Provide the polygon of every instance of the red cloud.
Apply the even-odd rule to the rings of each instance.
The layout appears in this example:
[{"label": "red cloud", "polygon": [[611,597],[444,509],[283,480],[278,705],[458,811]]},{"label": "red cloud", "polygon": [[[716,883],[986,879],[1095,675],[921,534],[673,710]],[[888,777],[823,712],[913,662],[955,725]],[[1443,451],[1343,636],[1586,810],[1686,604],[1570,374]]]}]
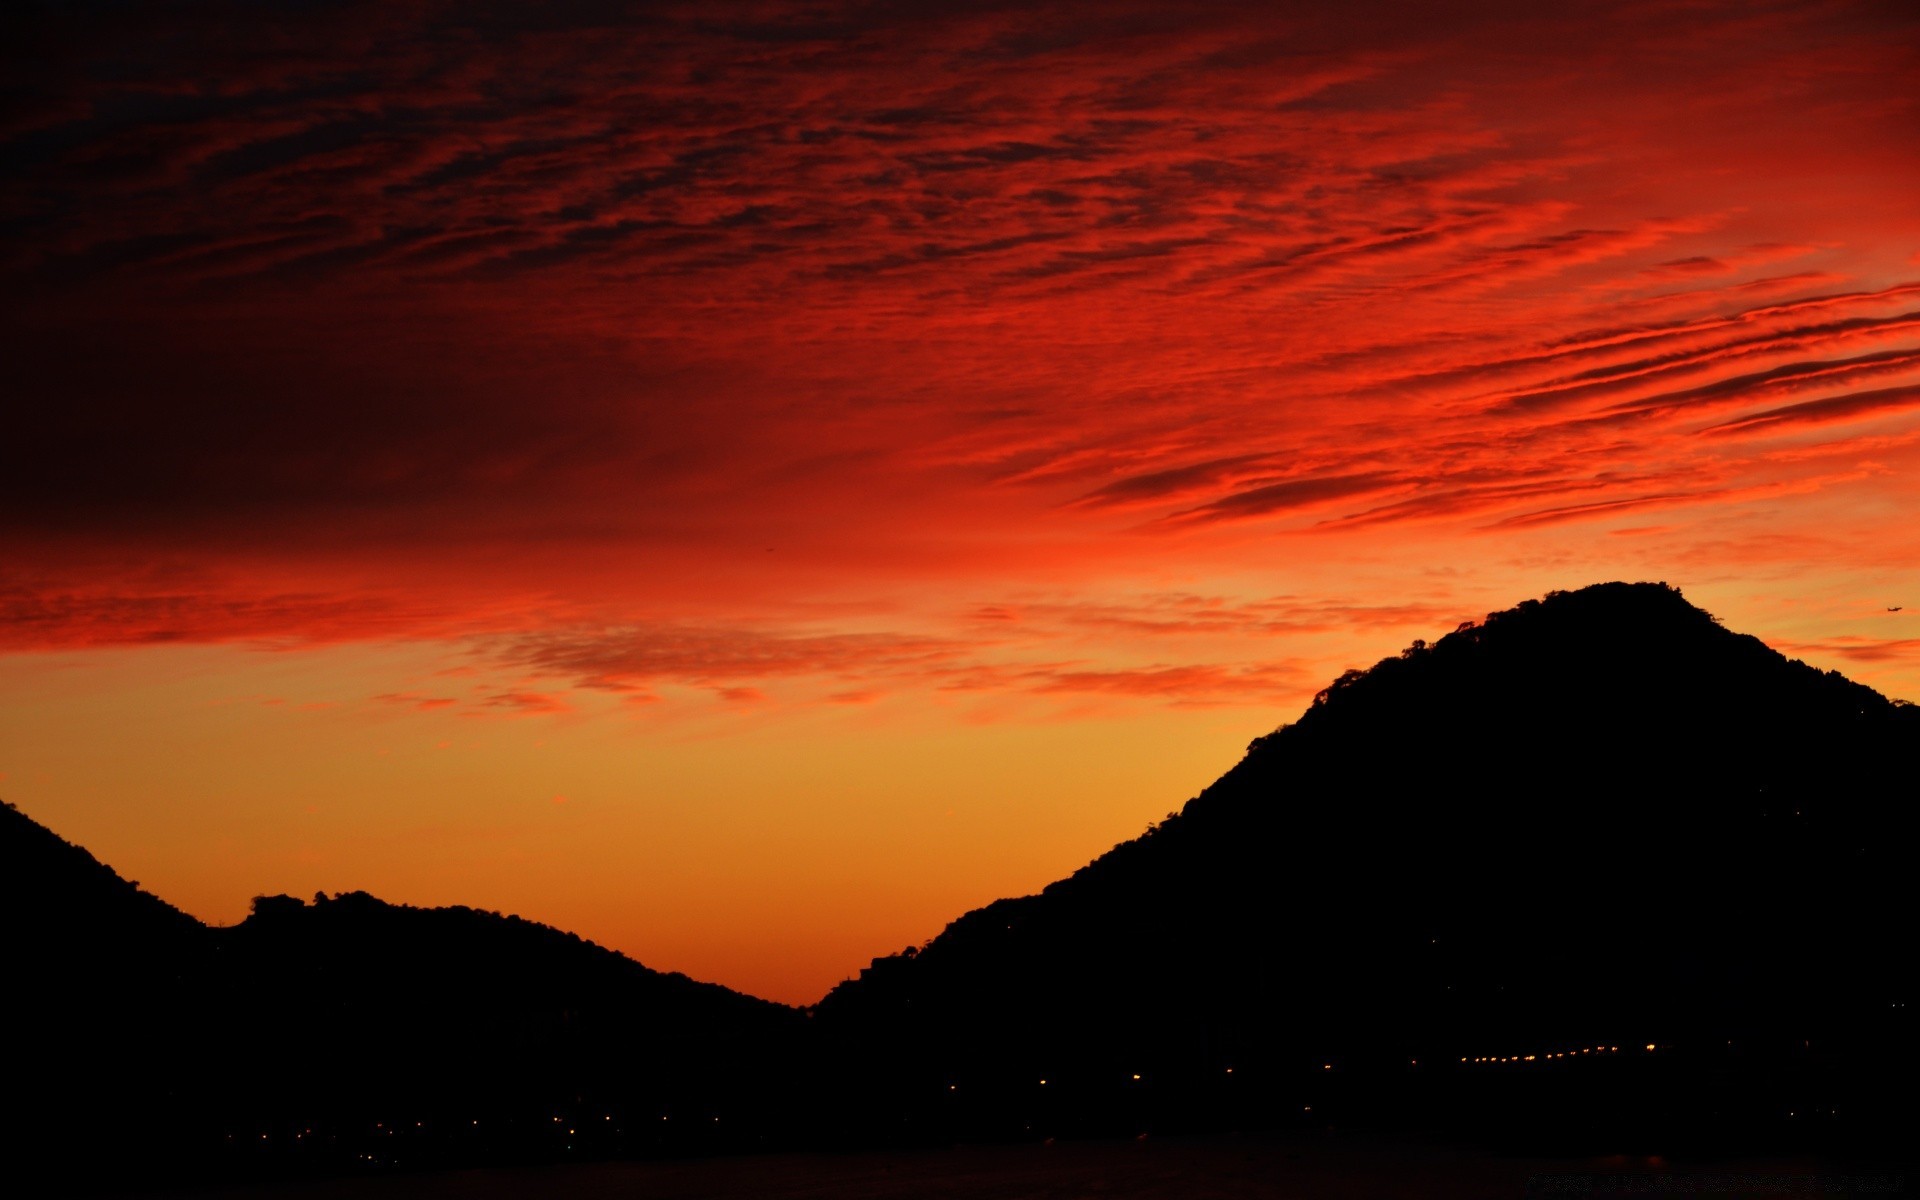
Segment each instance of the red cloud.
[{"label": "red cloud", "polygon": [[[0,647],[476,638],[508,669],[607,690],[819,676],[838,694],[990,658],[902,596],[962,597],[986,613],[1029,584],[1121,592],[1233,572],[1267,533],[1311,531],[1321,547],[1365,544],[1374,561],[1450,563],[1448,545],[1538,537],[1567,522],[1802,495],[1851,475],[1816,457],[1742,455],[1736,432],[1851,434],[1845,420],[1905,421],[1920,368],[1911,255],[1911,102],[1893,88],[1914,66],[1910,21],[1850,4],[1735,14],[1695,6],[1648,22],[1465,5],[1441,20],[1380,8],[1070,4],[1027,9],[647,5],[545,14],[486,4],[132,14],[43,13],[56,54],[22,64],[0,148],[16,186],[1,201],[11,421],[0,455]],[[793,614],[808,603],[866,605],[857,621]],[[1064,617],[1021,637],[1092,638]],[[1910,450],[1857,443],[1889,460],[1887,489]],[[1086,671],[1146,670],[1110,650]],[[1081,661],[1025,642],[1033,662]]]},{"label": "red cloud", "polygon": [[[486,709],[503,710],[512,715],[557,715],[572,711],[572,707],[561,697],[547,693],[522,690],[513,690],[494,693],[483,697],[478,703]],[[468,715],[478,715],[478,710],[470,711]]]},{"label": "red cloud", "polygon": [[1905,410],[1920,405],[1920,384],[1852,393],[1770,409],[1711,427],[1704,432],[1715,433],[1759,432],[1786,426],[1832,423]]},{"label": "red cloud", "polygon": [[1840,658],[1855,663],[1872,664],[1911,660],[1920,657],[1920,638],[1894,639],[1877,639],[1854,636],[1842,636],[1818,642],[1784,643],[1777,647],[1785,653],[1810,658]]}]

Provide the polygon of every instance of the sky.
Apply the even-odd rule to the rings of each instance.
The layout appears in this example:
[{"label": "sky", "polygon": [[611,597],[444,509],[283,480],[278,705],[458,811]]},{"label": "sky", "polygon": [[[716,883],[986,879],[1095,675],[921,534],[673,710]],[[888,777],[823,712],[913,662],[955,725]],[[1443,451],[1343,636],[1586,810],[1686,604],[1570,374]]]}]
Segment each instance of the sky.
[{"label": "sky", "polygon": [[1612,578],[1668,580],[1734,628],[1898,697],[1920,697],[1920,7],[1896,2],[1040,3],[75,3],[11,17],[0,106],[0,309],[0,796],[201,919],[237,922],[255,894],[365,889],[395,902],[496,908],[564,927],[653,965],[796,1004],[992,898],[1035,891],[1185,802],[1334,677],[1531,596]]}]

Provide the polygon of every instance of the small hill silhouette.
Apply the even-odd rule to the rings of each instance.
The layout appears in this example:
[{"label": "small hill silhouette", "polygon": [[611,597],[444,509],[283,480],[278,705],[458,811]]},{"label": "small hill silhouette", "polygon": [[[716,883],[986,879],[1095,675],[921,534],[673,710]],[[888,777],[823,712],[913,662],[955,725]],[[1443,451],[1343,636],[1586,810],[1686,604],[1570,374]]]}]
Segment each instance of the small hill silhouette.
[{"label": "small hill silhouette", "polygon": [[[765,1103],[765,1065],[785,1054],[804,1020],[798,1011],[675,974],[662,974],[571,934],[521,919],[465,908],[424,909],[386,904],[362,892],[304,901],[284,896],[258,898],[247,921],[218,933],[219,963],[210,980],[220,993],[259,996],[257,1003],[229,1007],[222,1022],[243,1044],[274,1049],[237,1063],[233,1078],[248,1099],[228,1115],[237,1124],[261,1110],[336,1114],[333,1120],[432,1119],[441,1124],[512,1118],[542,1126],[539,1142],[559,1147],[625,1140],[638,1124],[649,1142],[683,1131],[655,1129],[661,1116],[699,1119],[701,1143],[725,1141],[712,1118],[743,1123]],[[590,1118],[594,1129],[568,1137]]]},{"label": "small hill silhouette", "polygon": [[1895,1062],[1912,1063],[1904,951],[1911,935],[1909,826],[1920,712],[1728,631],[1663,584],[1605,584],[1526,603],[1335,681],[1298,721],[1254,742],[1241,764],[1165,821],[1038,894],[965,914],[918,952],[879,960],[819,1005],[822,1027],[888,1049],[872,1059],[876,1093],[928,1097],[920,1118],[991,1129],[1087,1120],[1095,1127],[1206,1125],[1258,1106],[1265,1112],[1484,1111],[1482,1121],[1582,1129],[1627,1119],[1740,1128],[1844,1108],[1857,1124],[1885,1116]]},{"label": "small hill silhouette", "polygon": [[233,928],[210,928],[146,893],[9,806],[0,815],[0,936],[9,978],[0,1012],[8,1043],[8,1078],[0,1136],[8,1163],[44,1163],[71,1180],[153,1179],[218,1170],[333,1170],[351,1166],[511,1160],[614,1151],[701,1151],[752,1146],[780,1107],[805,1016],[796,1010],[647,967],[568,933],[517,918],[465,908],[423,909],[387,904],[361,892],[326,898],[256,897],[251,917]]}]

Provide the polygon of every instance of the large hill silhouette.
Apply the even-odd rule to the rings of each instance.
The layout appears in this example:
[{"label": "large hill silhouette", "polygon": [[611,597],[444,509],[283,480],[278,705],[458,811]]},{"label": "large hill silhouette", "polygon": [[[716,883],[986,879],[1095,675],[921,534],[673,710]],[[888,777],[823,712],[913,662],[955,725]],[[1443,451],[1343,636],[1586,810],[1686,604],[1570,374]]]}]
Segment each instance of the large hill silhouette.
[{"label": "large hill silhouette", "polygon": [[1299,720],[1255,741],[1241,762],[1178,813],[1035,896],[1004,900],[963,916],[918,951],[878,960],[818,1006],[822,1026],[887,1050],[872,1060],[877,1092],[927,1098],[909,1117],[985,1129],[1199,1125],[1247,1114],[1414,1111],[1567,1132],[1623,1122],[1735,1128],[1833,1119],[1886,1120],[1899,1063],[1913,1064],[1906,977],[1912,937],[1910,825],[1920,712],[1729,631],[1666,585],[1613,583],[1533,600],[1334,681]]},{"label": "large hill silhouette", "polygon": [[1664,585],[1611,583],[1530,601],[1339,679],[1182,810],[1039,893],[968,912],[921,948],[878,960],[804,1013],[647,968],[564,932],[489,912],[392,906],[364,894],[259,898],[243,924],[211,929],[140,890],[9,806],[0,811],[0,1015],[9,1054],[0,1153],[126,1178],[962,1138],[1131,1133],[1321,1120],[1437,1123],[1471,1134],[1604,1148],[1637,1138],[1698,1145],[1716,1137],[1893,1144],[1912,1119],[1910,832],[1920,711],[1729,631]]}]

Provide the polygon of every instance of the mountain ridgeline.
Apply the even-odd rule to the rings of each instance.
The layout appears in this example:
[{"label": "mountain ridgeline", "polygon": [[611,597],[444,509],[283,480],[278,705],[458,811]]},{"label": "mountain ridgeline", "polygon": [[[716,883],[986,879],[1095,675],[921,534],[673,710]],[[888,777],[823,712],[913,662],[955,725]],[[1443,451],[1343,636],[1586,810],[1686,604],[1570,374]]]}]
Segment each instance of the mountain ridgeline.
[{"label": "mountain ridgeline", "polygon": [[1329,1119],[1438,1124],[1472,1135],[1600,1148],[1638,1139],[1888,1139],[1912,1118],[1910,819],[1920,711],[1729,631],[1662,584],[1606,584],[1531,601],[1340,679],[1180,812],[1041,892],[967,913],[922,948],[879,960],[805,1013],[652,970],[565,933],[494,913],[388,905],[363,894],[262,898],[242,925],[210,929],[135,887],[9,807],[0,814],[0,931],[11,970],[4,1011],[16,1067],[2,1127],[14,1157],[87,1155],[120,1173],[350,1169],[397,1164],[1220,1128]]},{"label": "mountain ridgeline", "polygon": [[466,907],[423,909],[385,903],[366,894],[256,897],[250,917],[234,927],[207,927],[127,882],[9,806],[0,810],[0,920],[10,981],[0,999],[10,1058],[0,1137],[8,1161],[55,1163],[64,1175],[123,1181],[198,1175],[549,1159],[610,1152],[706,1152],[754,1148],[792,1102],[781,1090],[805,1024],[800,1011],[643,966],[559,929]]},{"label": "mountain ridgeline", "polygon": [[1242,762],[1176,814],[1035,896],[1001,901],[962,917],[918,951],[878,961],[819,1005],[820,1025],[886,1051],[869,1062],[882,1094],[927,1096],[952,1119],[1012,1132],[1030,1125],[1205,1125],[1266,1115],[1441,1113],[1485,1127],[1578,1132],[1628,1125],[1735,1128],[1884,1117],[1897,1071],[1913,1066],[1906,974],[1912,943],[1910,822],[1920,750],[1920,711],[1726,630],[1663,584],[1605,584],[1529,602],[1335,681],[1298,721],[1254,742]]}]

